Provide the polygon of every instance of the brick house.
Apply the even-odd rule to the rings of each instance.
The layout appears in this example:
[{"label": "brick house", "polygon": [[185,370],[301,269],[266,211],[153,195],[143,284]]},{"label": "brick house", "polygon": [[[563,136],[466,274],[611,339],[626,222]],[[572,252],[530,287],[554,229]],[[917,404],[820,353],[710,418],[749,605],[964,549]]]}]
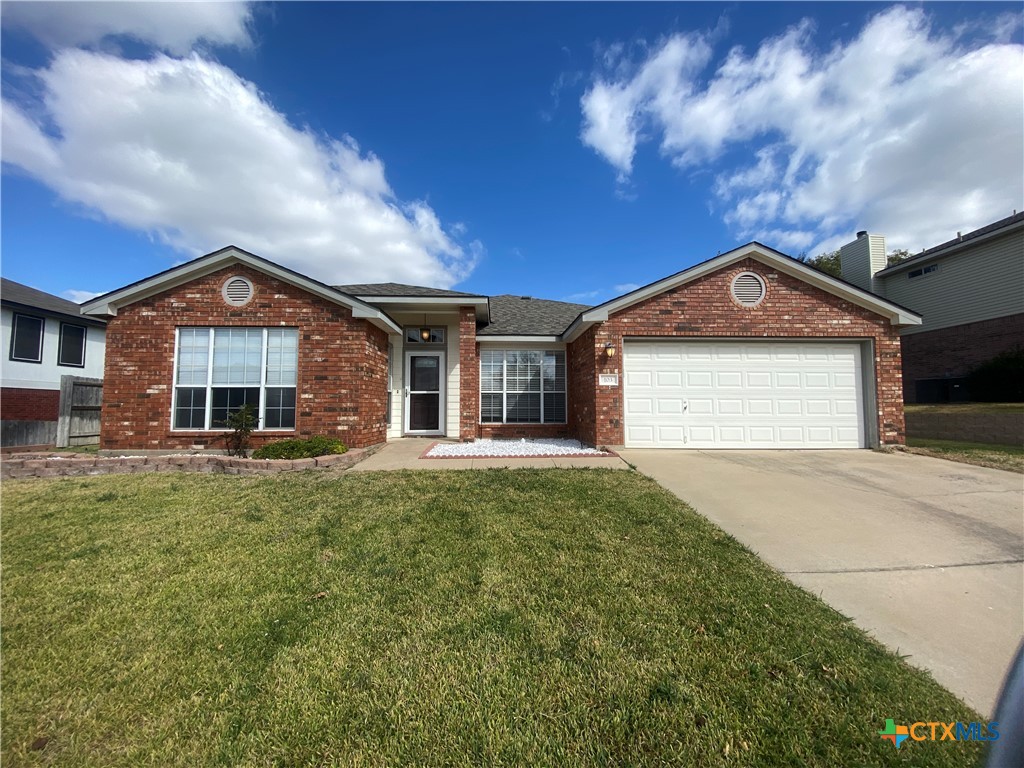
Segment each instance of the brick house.
[{"label": "brick house", "polygon": [[254,444],[285,437],[327,434],[357,448],[404,436],[439,436],[458,439],[566,436],[594,445],[699,448],[771,448],[864,447],[904,441],[899,331],[921,319],[902,307],[753,242],[595,307],[516,296],[488,296],[390,283],[329,286],[231,246],[95,299],[82,307],[87,315],[107,320],[107,366],[101,444],[102,449],[221,448],[224,416],[248,402],[260,415]]},{"label": "brick house", "polygon": [[892,266],[886,266],[885,236],[860,232],[857,239],[841,248],[842,276],[851,283],[919,312],[924,322],[906,327],[901,330],[904,398],[907,404],[969,400],[965,377],[976,367],[1002,353],[1024,346],[1024,213],[1018,213],[928,249]]}]

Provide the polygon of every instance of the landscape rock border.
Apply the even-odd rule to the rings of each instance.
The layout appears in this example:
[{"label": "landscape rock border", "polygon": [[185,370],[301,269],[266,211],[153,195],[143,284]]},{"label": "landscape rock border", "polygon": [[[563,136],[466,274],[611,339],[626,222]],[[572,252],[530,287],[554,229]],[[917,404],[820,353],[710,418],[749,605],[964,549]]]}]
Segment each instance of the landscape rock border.
[{"label": "landscape rock border", "polygon": [[364,449],[351,449],[343,454],[334,454],[313,458],[290,460],[273,460],[242,458],[212,454],[187,454],[109,457],[81,454],[55,452],[4,454],[0,463],[0,479],[71,477],[113,474],[129,474],[153,472],[190,472],[241,475],[265,475],[317,469],[346,469],[375,453],[379,446]]}]

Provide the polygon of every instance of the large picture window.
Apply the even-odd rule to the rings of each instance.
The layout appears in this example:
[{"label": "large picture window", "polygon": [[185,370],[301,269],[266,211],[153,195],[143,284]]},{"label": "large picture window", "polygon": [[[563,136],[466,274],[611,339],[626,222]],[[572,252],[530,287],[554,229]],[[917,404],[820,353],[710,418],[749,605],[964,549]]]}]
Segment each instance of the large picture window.
[{"label": "large picture window", "polygon": [[565,353],[561,351],[517,350],[481,350],[481,423],[566,423],[566,380]]},{"label": "large picture window", "polygon": [[257,429],[295,429],[298,332],[292,328],[179,328],[178,334],[173,417],[173,429],[224,429],[228,415],[249,404],[257,416]]}]

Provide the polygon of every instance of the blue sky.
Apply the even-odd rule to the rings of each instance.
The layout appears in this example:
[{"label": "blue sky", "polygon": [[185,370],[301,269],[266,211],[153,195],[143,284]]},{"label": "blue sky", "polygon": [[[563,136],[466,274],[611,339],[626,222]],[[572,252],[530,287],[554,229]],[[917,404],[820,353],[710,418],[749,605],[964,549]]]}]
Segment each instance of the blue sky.
[{"label": "blue sky", "polygon": [[793,255],[835,248],[862,228],[887,235],[889,247],[919,250],[1024,208],[1024,74],[1020,4],[967,3],[889,5],[876,3],[512,4],[481,3],[67,4],[8,2],[2,7],[3,95],[2,268],[3,276],[80,301],[231,243],[331,283],[392,280],[493,294],[509,292],[594,304],[754,239]]}]

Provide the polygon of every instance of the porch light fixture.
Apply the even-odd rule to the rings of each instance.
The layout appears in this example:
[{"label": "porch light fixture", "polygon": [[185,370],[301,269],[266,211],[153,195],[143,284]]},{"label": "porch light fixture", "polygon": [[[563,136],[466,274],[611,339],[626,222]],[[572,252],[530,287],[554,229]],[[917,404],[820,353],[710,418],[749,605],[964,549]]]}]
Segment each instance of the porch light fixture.
[{"label": "porch light fixture", "polygon": [[611,358],[615,356],[616,352],[615,346],[613,342],[608,342],[605,346],[605,353],[607,357]]},{"label": "porch light fixture", "polygon": [[430,338],[430,330],[427,326],[420,329],[420,335],[421,339],[425,342],[429,342]]}]

